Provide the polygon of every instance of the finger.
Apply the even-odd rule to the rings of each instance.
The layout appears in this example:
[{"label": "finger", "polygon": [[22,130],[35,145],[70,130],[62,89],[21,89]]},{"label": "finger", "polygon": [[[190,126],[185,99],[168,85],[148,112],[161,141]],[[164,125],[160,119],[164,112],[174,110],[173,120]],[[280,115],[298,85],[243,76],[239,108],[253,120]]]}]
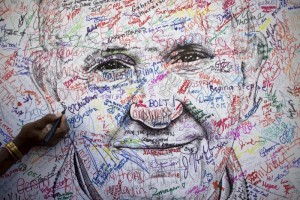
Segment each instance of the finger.
[{"label": "finger", "polygon": [[44,128],[43,128],[40,134],[39,139],[39,145],[44,146],[53,146],[58,143],[58,141],[62,138],[61,135],[61,130],[56,130],[55,134],[53,136],[49,142],[45,143],[45,138],[49,131],[49,130],[46,125],[46,127]]},{"label": "finger", "polygon": [[59,140],[57,139],[53,139],[48,143],[47,142],[46,146],[53,147],[57,144]]},{"label": "finger", "polygon": [[38,137],[38,141],[39,145],[43,146],[45,145],[45,141],[44,141],[47,134],[51,128],[49,127],[51,126],[53,126],[49,124],[47,125],[43,128],[42,129],[39,134]]},{"label": "finger", "polygon": [[69,127],[66,116],[64,114],[61,119],[61,122],[59,126],[59,130],[61,130],[62,131],[64,135],[69,131]]},{"label": "finger", "polygon": [[[47,124],[44,128],[43,126],[42,132],[39,139],[40,140],[40,144],[43,145],[52,146],[58,143],[58,141],[62,139],[69,130],[69,127],[67,121],[66,116],[62,116],[62,117],[60,121],[59,127],[57,127],[53,136],[50,141],[46,144],[45,141],[44,142],[46,136],[53,126],[53,124]],[[62,115],[60,114],[61,115],[56,115],[56,117],[54,118],[56,118]]]},{"label": "finger", "polygon": [[39,128],[43,128],[47,126],[47,124],[53,124],[54,122],[59,116],[58,114],[47,114],[47,115],[40,119],[34,122],[35,126],[35,127]]},{"label": "finger", "polygon": [[47,124],[46,126],[47,132],[49,132],[53,126],[53,124]]},{"label": "finger", "polygon": [[50,142],[45,145],[49,146],[53,146],[56,145],[59,141],[63,139],[67,132],[66,130],[61,130],[63,129],[58,128],[53,137],[50,141]]},{"label": "finger", "polygon": [[53,139],[53,141],[57,142],[56,143],[61,139],[68,133],[69,129],[69,127],[67,121],[66,116],[63,115],[61,119],[61,120],[60,124],[55,133]]}]

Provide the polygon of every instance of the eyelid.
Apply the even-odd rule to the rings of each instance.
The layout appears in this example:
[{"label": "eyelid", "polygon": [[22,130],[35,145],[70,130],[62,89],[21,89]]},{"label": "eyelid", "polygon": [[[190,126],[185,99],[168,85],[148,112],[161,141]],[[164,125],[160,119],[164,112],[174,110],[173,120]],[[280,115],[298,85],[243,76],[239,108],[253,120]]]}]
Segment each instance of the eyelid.
[{"label": "eyelid", "polygon": [[[102,63],[98,65],[97,69],[102,71],[103,70],[108,70],[123,69],[129,69],[133,66],[131,65],[130,65],[127,63],[119,59],[115,59],[117,60],[112,60]],[[115,64],[116,63],[120,65],[122,65],[122,67],[108,68],[104,67],[106,66],[103,66],[108,64],[111,63],[111,64],[113,63]]]},{"label": "eyelid", "polygon": [[192,49],[190,50],[182,50],[174,52],[173,53],[177,54],[172,56],[171,55],[170,60],[172,61],[172,65],[173,64],[179,61],[183,56],[195,54],[197,55],[198,53],[199,59],[195,60],[195,61],[209,58],[210,59],[214,58],[214,55],[210,52],[206,50],[202,50]]},{"label": "eyelid", "polygon": [[97,58],[96,60],[96,64],[87,71],[89,72],[93,70],[98,68],[99,66],[104,65],[110,62],[115,61],[120,63],[124,65],[129,68],[136,65],[136,62],[130,57],[124,54],[115,54],[107,56],[101,58]]},{"label": "eyelid", "polygon": [[191,43],[193,44],[188,44],[181,46],[180,45],[178,46],[173,50],[167,54],[166,54],[165,58],[168,62],[172,62],[172,64],[174,63],[174,59],[176,60],[175,62],[177,62],[180,57],[181,56],[182,56],[195,53],[202,54],[202,59],[210,58],[211,59],[215,57],[214,53],[213,52],[210,47],[202,46],[204,45],[197,44]]}]

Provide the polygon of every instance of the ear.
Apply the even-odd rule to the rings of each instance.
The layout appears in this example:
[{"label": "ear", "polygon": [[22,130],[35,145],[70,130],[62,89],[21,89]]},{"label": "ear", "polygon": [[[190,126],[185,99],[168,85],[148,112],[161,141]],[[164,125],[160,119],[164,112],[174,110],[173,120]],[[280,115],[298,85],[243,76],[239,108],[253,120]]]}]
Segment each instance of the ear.
[{"label": "ear", "polygon": [[53,52],[50,51],[40,50],[31,54],[31,58],[33,58],[32,67],[30,68],[31,70],[31,78],[33,82],[37,87],[37,88],[44,99],[47,102],[49,109],[50,107],[53,112],[57,106],[55,104],[60,101],[60,100],[57,93],[57,79],[58,81],[57,73],[58,67],[54,67],[58,64],[56,63],[52,63],[56,60],[53,55]]},{"label": "ear", "polygon": [[241,104],[242,105],[241,109],[240,118],[243,120],[247,120],[250,116],[254,114],[258,108],[263,98],[259,96],[258,83],[259,77],[261,73],[263,67],[266,62],[267,58],[267,49],[268,51],[267,41],[263,34],[259,32],[252,32],[250,38],[249,43],[249,47],[247,52],[245,52],[246,55],[242,61],[241,65],[241,69],[243,77],[243,81],[241,85],[242,86],[243,96]]},{"label": "ear", "polygon": [[260,32],[252,32],[250,33],[249,34],[249,47],[246,52],[240,55],[243,63],[242,65],[242,69],[244,85],[255,84],[256,84],[262,69],[268,57],[267,53],[268,51],[268,44],[266,39],[264,35]]},{"label": "ear", "polygon": [[237,55],[237,59],[241,62],[240,67],[241,65],[242,80],[240,84],[242,93],[241,95],[242,99],[240,103],[241,109],[240,118],[244,120],[248,119],[257,110],[259,105],[262,100],[259,96],[257,83],[263,67],[267,60],[268,46],[267,40],[261,32],[255,31],[255,27],[253,21],[254,18],[249,10],[245,9],[244,11],[236,10],[232,14],[232,25],[235,30],[233,37],[233,45]]},{"label": "ear", "polygon": [[[52,23],[61,23],[61,20],[49,20],[56,16],[61,16],[56,14],[60,11],[60,4],[49,0],[38,0],[38,28],[38,45],[40,49],[35,50],[31,55],[33,58],[33,64],[31,70],[31,78],[46,99],[48,103],[50,98],[59,102],[59,98],[57,94],[57,77],[59,73],[57,73],[59,63],[60,59],[57,53],[57,49],[53,49],[51,44],[56,44],[56,35],[60,35],[61,28],[54,29],[55,25]],[[51,13],[51,16],[47,14],[47,13]]]}]

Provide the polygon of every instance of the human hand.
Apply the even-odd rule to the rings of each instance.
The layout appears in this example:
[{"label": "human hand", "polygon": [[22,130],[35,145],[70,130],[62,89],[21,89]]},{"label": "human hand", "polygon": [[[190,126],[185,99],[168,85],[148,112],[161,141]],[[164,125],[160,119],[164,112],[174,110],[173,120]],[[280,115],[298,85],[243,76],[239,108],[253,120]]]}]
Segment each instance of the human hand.
[{"label": "human hand", "polygon": [[59,141],[59,140],[63,138],[69,130],[69,126],[65,115],[63,115],[60,123],[53,137],[49,142],[48,144],[45,144],[44,139],[46,135],[51,128],[55,120],[61,116],[61,113],[57,114],[48,114],[42,118],[34,122],[29,123],[23,126],[20,132],[13,141],[23,155],[27,153],[32,147],[37,146],[52,146],[56,145]]}]

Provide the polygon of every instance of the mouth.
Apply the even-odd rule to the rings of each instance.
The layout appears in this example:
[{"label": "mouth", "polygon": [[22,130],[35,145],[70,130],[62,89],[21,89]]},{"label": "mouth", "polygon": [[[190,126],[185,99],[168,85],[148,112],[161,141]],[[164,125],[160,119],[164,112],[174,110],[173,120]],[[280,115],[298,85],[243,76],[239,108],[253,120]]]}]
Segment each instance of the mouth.
[{"label": "mouth", "polygon": [[[200,138],[196,138],[190,141],[186,142],[176,142],[163,141],[166,139],[161,139],[155,140],[155,143],[153,143],[149,144],[148,142],[144,142],[146,140],[150,141],[149,140],[150,139],[143,139],[145,140],[143,141],[141,140],[136,140],[128,138],[125,139],[121,141],[118,141],[114,142],[113,146],[116,148],[121,148],[140,149],[165,149],[177,147],[180,147],[193,142],[194,141],[198,139],[200,140]],[[153,141],[154,140],[150,140],[151,141]]]},{"label": "mouth", "polygon": [[144,137],[140,138],[134,137],[135,138],[129,137],[124,137],[121,139],[113,142],[113,146],[116,148],[120,148],[141,149],[166,149],[184,146],[194,142],[195,141],[201,141],[204,137],[200,137],[196,132],[192,132],[190,133],[186,133],[175,138],[175,140],[174,141],[174,136],[170,137],[155,137],[157,138],[149,137]]},{"label": "mouth", "polygon": [[199,152],[200,147],[207,143],[207,139],[205,138],[195,138],[187,142],[170,143],[170,142],[165,143],[163,142],[159,144],[161,145],[151,145],[140,143],[129,142],[125,143],[117,141],[113,144],[114,147],[120,149],[126,149],[143,150],[145,156],[146,155],[164,155],[177,153],[188,154],[194,154]]},{"label": "mouth", "polygon": [[208,136],[204,128],[188,113],[184,113],[176,119],[172,121],[168,126],[164,128],[158,129],[151,128],[138,121],[132,119],[128,117],[124,122],[120,128],[110,142],[111,145],[116,148],[143,149],[155,149],[162,150],[174,148],[179,148],[195,144],[200,142]]}]

